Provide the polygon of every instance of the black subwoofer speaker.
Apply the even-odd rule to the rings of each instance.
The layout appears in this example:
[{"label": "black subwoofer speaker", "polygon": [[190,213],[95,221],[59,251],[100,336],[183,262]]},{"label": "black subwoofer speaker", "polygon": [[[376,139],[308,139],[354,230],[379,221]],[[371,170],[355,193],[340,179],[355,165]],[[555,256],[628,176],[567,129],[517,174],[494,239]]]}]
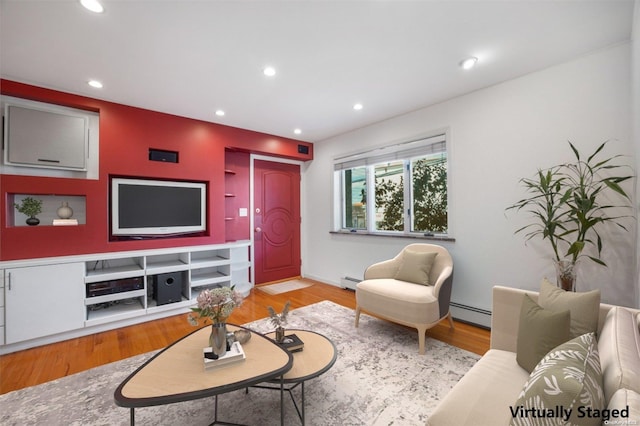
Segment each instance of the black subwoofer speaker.
[{"label": "black subwoofer speaker", "polygon": [[181,301],[184,272],[174,272],[172,273],[159,274],[150,277],[151,279],[153,290],[153,296],[156,301],[157,305],[162,305]]}]

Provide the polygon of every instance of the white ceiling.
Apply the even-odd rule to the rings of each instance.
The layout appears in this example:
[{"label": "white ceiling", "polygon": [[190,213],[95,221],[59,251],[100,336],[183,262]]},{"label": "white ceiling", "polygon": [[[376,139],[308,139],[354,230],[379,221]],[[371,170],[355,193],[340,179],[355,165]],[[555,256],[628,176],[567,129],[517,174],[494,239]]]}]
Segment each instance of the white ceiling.
[{"label": "white ceiling", "polygon": [[[630,40],[634,0],[442,1],[310,1],[102,0],[106,12],[98,15],[87,11],[75,0],[0,0],[0,75],[4,78],[167,113],[313,142],[560,63],[592,51]],[[480,58],[477,67],[469,72],[459,68],[458,63],[468,55]],[[261,73],[266,65],[273,65],[279,73],[269,79]],[[101,80],[105,87],[97,91],[85,83],[92,78]],[[223,118],[214,115],[216,108],[227,111]],[[358,101],[365,107],[355,112],[352,107]],[[293,135],[293,128],[303,129],[301,135]]]}]

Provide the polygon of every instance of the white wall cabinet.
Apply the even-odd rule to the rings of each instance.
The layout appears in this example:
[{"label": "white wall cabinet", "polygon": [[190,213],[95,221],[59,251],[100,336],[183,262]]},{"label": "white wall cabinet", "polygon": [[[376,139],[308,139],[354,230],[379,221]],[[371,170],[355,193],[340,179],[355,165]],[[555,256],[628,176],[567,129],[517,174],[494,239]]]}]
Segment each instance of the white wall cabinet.
[{"label": "white wall cabinet", "polygon": [[5,343],[9,344],[63,332],[79,328],[84,325],[84,313],[83,304],[84,298],[82,280],[84,272],[84,263],[77,262],[65,264],[11,268],[5,270],[5,302],[6,336]]},{"label": "white wall cabinet", "polygon": [[7,140],[6,157],[6,164],[26,166],[86,170],[86,164],[88,144],[88,131],[89,121],[86,116],[72,114],[65,111],[57,112],[42,110],[15,105],[7,105],[6,142]]},{"label": "white wall cabinet", "polygon": [[[0,291],[4,290],[4,301],[0,296],[0,311],[4,308],[6,313],[4,327],[0,320],[0,354],[137,323],[189,311],[189,307],[195,305],[197,296],[203,289],[234,285],[238,291],[247,297],[252,287],[250,280],[249,241],[237,241],[223,244],[94,254],[88,255],[0,262],[0,272],[4,271],[4,289],[0,279]],[[175,274],[180,277],[180,293],[175,301],[159,304],[155,296],[152,281],[163,274]]]},{"label": "white wall cabinet", "polygon": [[0,170],[1,174],[7,174],[87,179],[99,180],[99,113],[95,112],[3,95],[0,99],[0,106],[4,122],[2,136]]}]

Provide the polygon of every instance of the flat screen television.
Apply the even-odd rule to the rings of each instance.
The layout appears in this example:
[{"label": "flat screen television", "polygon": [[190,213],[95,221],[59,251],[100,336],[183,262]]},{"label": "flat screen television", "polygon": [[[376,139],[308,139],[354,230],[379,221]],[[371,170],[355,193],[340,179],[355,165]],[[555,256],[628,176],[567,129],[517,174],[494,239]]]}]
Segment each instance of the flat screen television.
[{"label": "flat screen television", "polygon": [[201,182],[173,181],[113,177],[111,181],[111,236],[116,237],[141,237],[168,236],[186,234],[197,234],[206,231],[207,199],[207,185]]}]

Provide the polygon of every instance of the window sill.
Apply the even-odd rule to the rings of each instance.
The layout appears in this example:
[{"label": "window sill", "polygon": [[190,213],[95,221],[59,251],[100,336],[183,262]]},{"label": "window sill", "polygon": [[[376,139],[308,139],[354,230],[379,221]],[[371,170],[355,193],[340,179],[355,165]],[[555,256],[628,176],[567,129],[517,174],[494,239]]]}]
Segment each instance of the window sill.
[{"label": "window sill", "polygon": [[413,234],[408,234],[380,232],[371,232],[360,230],[356,231],[342,230],[337,231],[330,231],[330,234],[341,235],[371,236],[380,237],[403,238],[428,240],[437,241],[455,242],[455,238],[445,235],[435,235]]}]

